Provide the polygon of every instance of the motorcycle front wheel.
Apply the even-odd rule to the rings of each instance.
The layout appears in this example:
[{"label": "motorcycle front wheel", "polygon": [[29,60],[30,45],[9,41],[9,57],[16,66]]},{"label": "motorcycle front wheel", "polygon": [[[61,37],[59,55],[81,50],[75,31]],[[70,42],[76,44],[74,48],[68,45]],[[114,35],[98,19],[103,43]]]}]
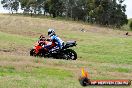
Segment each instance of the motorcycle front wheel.
[{"label": "motorcycle front wheel", "polygon": [[30,56],[35,56],[35,49],[31,49],[30,52]]}]

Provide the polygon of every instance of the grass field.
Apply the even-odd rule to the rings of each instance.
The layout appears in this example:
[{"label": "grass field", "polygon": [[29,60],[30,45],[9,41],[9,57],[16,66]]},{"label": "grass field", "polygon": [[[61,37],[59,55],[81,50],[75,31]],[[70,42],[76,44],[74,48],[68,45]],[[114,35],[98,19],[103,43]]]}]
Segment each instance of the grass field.
[{"label": "grass field", "polygon": [[[82,66],[89,72],[90,78],[95,79],[132,79],[132,36],[125,36],[126,31],[122,31],[104,28],[98,26],[94,26],[88,25],[84,23],[80,23],[69,21],[49,19],[43,18],[45,19],[26,17],[20,16],[2,15],[1,13],[0,18],[0,88],[82,88],[78,81],[81,71]],[[29,52],[33,45],[37,40],[40,35],[43,34],[47,37],[47,32],[48,28],[55,28],[58,35],[65,41],[72,40],[76,40],[78,44],[77,47],[72,48],[78,53],[78,58],[76,61],[60,60],[53,59],[49,58],[37,58],[29,56]],[[84,29],[85,32],[82,32],[81,29]],[[132,31],[128,34],[132,35]],[[104,88],[103,86],[98,88]],[[92,86],[91,88],[96,88]],[[110,88],[112,87],[107,87]]]}]

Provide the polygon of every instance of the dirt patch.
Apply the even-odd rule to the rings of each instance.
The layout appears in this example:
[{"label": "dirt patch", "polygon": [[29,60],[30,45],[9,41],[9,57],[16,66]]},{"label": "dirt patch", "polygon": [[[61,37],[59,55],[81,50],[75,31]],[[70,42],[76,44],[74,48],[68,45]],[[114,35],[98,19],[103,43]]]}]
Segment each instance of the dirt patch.
[{"label": "dirt patch", "polygon": [[20,49],[14,50],[8,50],[4,49],[6,50],[2,49],[4,50],[0,49],[1,56],[2,55],[19,55],[17,56],[21,55],[28,56],[30,55],[30,49],[24,50]]},{"label": "dirt patch", "polygon": [[6,50],[2,49],[4,50],[0,49],[0,52],[12,52],[12,50]]}]

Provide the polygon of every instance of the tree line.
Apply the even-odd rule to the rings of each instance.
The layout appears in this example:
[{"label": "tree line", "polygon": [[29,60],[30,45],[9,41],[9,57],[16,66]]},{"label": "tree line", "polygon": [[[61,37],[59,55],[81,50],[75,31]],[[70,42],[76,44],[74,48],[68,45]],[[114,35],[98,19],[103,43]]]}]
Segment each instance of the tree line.
[{"label": "tree line", "polygon": [[20,5],[21,5],[21,9],[23,10],[23,14],[27,14],[36,15],[43,14],[44,16],[48,16],[46,15],[53,17],[53,18],[58,17],[70,18],[74,20],[81,20],[86,22],[99,24],[104,25],[112,26],[120,28],[123,25],[128,23],[127,16],[125,13],[126,9],[126,5],[122,3],[125,1],[123,0],[2,0],[1,3],[1,5],[2,3],[4,8],[9,10],[13,13],[15,10],[16,14]]}]

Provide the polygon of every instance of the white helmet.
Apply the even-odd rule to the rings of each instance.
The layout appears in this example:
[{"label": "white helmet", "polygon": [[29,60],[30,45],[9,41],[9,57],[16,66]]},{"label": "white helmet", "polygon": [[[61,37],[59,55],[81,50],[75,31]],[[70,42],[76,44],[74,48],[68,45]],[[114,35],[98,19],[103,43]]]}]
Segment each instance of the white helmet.
[{"label": "white helmet", "polygon": [[50,37],[54,35],[55,35],[55,33],[54,29],[48,29],[48,36],[50,36]]}]

